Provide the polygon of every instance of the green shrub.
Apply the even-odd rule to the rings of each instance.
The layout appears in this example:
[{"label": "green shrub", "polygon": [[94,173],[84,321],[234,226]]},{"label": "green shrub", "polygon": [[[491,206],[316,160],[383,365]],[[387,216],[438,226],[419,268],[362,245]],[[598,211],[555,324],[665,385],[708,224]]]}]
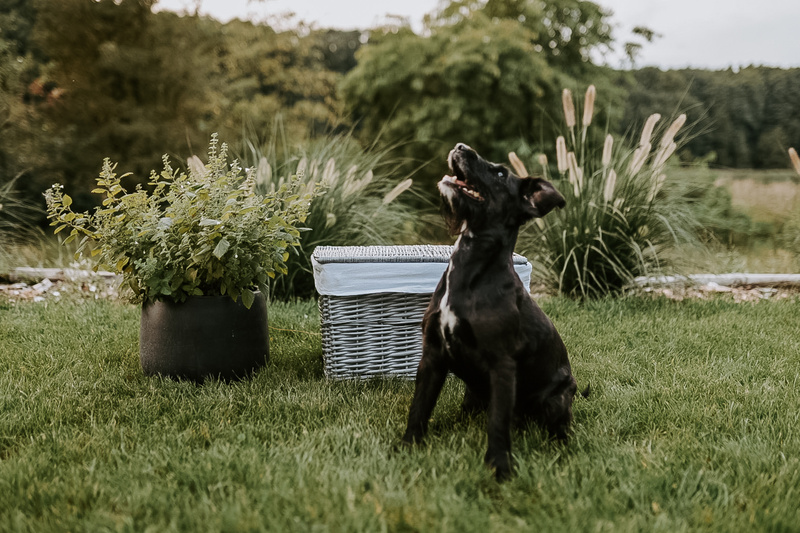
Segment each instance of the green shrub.
[{"label": "green shrub", "polygon": [[647,120],[638,143],[629,138],[616,139],[608,134],[602,147],[593,146],[587,134],[592,122],[595,93],[593,85],[587,92],[583,107],[582,122],[576,114],[571,92],[565,89],[563,96],[566,130],[557,140],[557,176],[551,176],[545,155],[540,156],[539,161],[547,178],[552,180],[566,198],[566,206],[522,230],[517,249],[531,259],[542,280],[568,296],[593,297],[619,292],[637,277],[658,272],[665,266],[664,250],[681,242],[696,242],[697,221],[683,196],[666,178],[669,160],[677,148],[676,134],[685,122],[685,115],[678,116],[667,129],[657,128],[661,116],[656,114]]},{"label": "green shrub", "polygon": [[412,187],[412,179],[407,176],[398,176],[399,162],[388,157],[391,148],[362,148],[348,133],[309,141],[294,153],[288,153],[286,146],[279,146],[274,135],[271,143],[261,143],[251,140],[246,143],[246,155],[242,158],[255,168],[256,190],[267,193],[282,186],[292,174],[297,175],[308,192],[321,184],[326,193],[312,200],[307,221],[308,231],[303,234],[300,244],[287,261],[288,274],[271,281],[272,295],[279,298],[307,297],[315,295],[310,256],[316,246],[325,245],[354,246],[416,243],[420,210],[406,202],[399,201],[398,197]]},{"label": "green shrub", "polygon": [[263,195],[255,194],[255,174],[249,171],[246,180],[237,161],[228,165],[226,144],[219,148],[216,134],[210,143],[208,164],[204,165],[195,157],[190,161],[188,174],[172,168],[167,156],[163,157],[164,168],[161,173],[151,172],[148,192],[139,186],[129,194],[120,184],[122,177],[115,173],[116,165],[106,159],[94,192],[104,197],[102,204],[91,213],[76,213],[71,210],[72,199],[57,184],[47,191],[48,216],[57,233],[69,229],[65,245],[82,237],[78,255],[93,245],[90,256],[98,258],[95,268],[103,268],[123,275],[123,287],[131,290],[134,301],[170,300],[180,302],[192,295],[228,295],[235,300],[240,296],[248,308],[252,303],[256,287],[266,293],[268,279],[286,271],[287,250],[299,244],[300,234],[299,226],[305,222],[309,204],[317,189],[291,177],[279,187]]}]

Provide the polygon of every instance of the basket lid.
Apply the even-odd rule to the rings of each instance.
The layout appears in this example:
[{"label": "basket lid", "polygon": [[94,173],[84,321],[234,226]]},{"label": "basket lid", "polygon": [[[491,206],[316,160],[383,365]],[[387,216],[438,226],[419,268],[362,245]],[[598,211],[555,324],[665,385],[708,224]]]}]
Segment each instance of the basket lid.
[{"label": "basket lid", "polygon": [[[433,293],[447,267],[454,246],[442,245],[410,245],[406,246],[321,246],[316,248],[311,256],[315,285],[320,295],[351,296],[380,293],[404,293],[427,294]],[[514,268],[527,290],[529,288],[532,267],[525,257],[514,254]]]}]

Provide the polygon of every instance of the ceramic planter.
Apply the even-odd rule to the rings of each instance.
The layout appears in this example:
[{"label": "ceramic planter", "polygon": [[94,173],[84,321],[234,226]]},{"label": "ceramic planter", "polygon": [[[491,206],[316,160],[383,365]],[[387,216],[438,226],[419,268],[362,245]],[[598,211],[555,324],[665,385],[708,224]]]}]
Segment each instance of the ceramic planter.
[{"label": "ceramic planter", "polygon": [[268,362],[269,352],[268,320],[266,298],[258,291],[253,304],[249,310],[240,301],[234,302],[229,296],[192,296],[182,303],[156,301],[144,304],[142,310],[140,332],[140,362],[145,375],[162,375],[200,381],[207,377],[218,377],[226,380],[243,378]]}]

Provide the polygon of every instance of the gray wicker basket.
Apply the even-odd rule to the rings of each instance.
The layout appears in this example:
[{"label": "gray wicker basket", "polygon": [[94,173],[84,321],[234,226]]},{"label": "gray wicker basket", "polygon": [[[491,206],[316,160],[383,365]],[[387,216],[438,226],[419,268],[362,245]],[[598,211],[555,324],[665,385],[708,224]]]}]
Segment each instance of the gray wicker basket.
[{"label": "gray wicker basket", "polygon": [[[449,260],[454,246],[418,245],[419,246],[317,247],[312,255],[316,285],[320,294],[319,303],[325,376],[333,379],[387,377],[414,378],[422,349],[421,321],[431,296]],[[530,265],[524,257],[514,254],[515,268],[530,271]],[[334,270],[339,277],[331,277],[329,270]]]}]

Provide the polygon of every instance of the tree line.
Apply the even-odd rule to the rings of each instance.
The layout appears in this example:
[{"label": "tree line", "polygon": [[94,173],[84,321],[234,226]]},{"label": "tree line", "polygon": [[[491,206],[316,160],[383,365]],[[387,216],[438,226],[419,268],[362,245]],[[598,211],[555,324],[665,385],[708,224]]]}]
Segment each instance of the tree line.
[{"label": "tree line", "polygon": [[716,71],[686,69],[665,72],[654,68],[646,68],[631,72],[622,77],[627,99],[621,125],[641,122],[651,113],[684,110],[695,127],[695,132],[687,141],[683,155],[684,159],[706,158],[713,165],[730,168],[788,168],[787,150],[800,142],[800,68],[786,69],[751,66],[737,71],[731,69]]},{"label": "tree line", "polygon": [[[180,160],[203,149],[213,131],[232,144],[234,153],[250,143],[265,143],[277,150],[346,128],[365,145],[395,146],[398,157],[424,175],[440,171],[442,155],[455,141],[474,142],[490,157],[500,160],[511,149],[523,156],[550,149],[564,86],[579,91],[593,83],[603,96],[599,116],[612,132],[637,131],[650,113],[686,112],[697,127],[680,155],[685,159],[708,158],[715,164],[731,167],[786,167],[785,148],[800,145],[800,69],[747,68],[740,71],[661,71],[653,68],[620,72],[598,64],[592,59],[614,46],[634,51],[638,43],[624,42],[612,33],[611,14],[598,3],[582,0],[453,0],[425,18],[423,32],[415,33],[404,21],[355,33],[302,27],[279,31],[267,25],[235,20],[224,24],[209,18],[152,11],[156,0],[0,0],[0,185],[16,178],[16,187],[28,198],[38,202],[42,191],[55,181],[73,188],[77,206],[84,209],[93,201],[87,196],[104,156],[117,161],[142,180],[166,152]],[[433,160],[439,165],[429,171],[423,166]]]}]

